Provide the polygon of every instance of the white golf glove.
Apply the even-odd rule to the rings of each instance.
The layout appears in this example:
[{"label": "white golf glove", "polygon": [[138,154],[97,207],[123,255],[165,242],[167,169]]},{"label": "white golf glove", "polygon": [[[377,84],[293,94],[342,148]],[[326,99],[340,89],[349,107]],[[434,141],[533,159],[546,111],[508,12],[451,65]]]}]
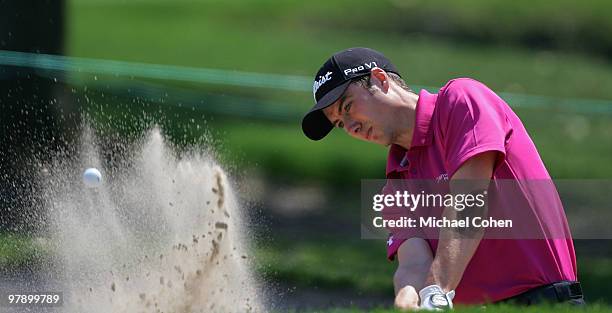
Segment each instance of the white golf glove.
[{"label": "white golf glove", "polygon": [[456,294],[454,290],[449,291],[448,293],[444,293],[440,286],[436,285],[431,285],[422,289],[419,293],[420,300],[420,304],[419,308],[423,310],[427,310],[440,311],[454,308],[453,307],[452,300]]}]

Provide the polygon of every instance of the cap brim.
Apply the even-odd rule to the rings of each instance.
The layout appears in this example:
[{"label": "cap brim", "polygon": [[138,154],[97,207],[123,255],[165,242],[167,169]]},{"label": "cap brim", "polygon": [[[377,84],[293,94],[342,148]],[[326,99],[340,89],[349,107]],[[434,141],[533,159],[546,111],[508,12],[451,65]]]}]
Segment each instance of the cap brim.
[{"label": "cap brim", "polygon": [[323,139],[333,128],[333,124],[326,117],[322,110],[335,102],[344,93],[351,81],[347,81],[336,87],[330,91],[314,105],[309,112],[304,117],[302,121],[302,128],[303,132],[309,139],[317,141]]}]

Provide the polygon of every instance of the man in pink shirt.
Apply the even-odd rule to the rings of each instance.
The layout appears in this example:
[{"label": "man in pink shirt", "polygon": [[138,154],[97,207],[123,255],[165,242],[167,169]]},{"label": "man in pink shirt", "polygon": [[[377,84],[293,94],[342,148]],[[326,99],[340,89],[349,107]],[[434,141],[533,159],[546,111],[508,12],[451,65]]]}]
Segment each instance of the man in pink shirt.
[{"label": "man in pink shirt", "polygon": [[[474,304],[507,301],[523,304],[539,303],[545,301],[584,304],[581,288],[577,280],[577,270],[574,249],[562,206],[553,184],[553,192],[532,192],[526,185],[528,180],[551,180],[535,147],[520,120],[503,100],[482,83],[468,78],[452,79],[434,95],[424,90],[414,93],[406,86],[394,65],[379,52],[365,48],[352,48],[337,53],[325,62],[315,77],[313,89],[316,105],[303,117],[302,128],[306,136],[313,140],[320,140],[337,126],[355,138],[390,147],[386,173],[387,179],[448,181],[452,192],[460,181],[473,181],[472,191],[497,189],[499,203],[517,201],[526,205],[529,236],[510,240],[484,237],[484,230],[477,230],[468,236],[458,236],[449,230],[441,230],[437,237],[424,236],[423,232],[392,229],[388,243],[388,259],[398,259],[398,266],[393,279],[396,293],[395,306],[405,309],[452,309],[453,303]],[[519,187],[511,194],[501,188],[503,179],[515,182]],[[440,215],[459,218],[465,213],[447,207]],[[545,236],[558,229],[566,236]],[[390,215],[386,207],[382,215]]]}]

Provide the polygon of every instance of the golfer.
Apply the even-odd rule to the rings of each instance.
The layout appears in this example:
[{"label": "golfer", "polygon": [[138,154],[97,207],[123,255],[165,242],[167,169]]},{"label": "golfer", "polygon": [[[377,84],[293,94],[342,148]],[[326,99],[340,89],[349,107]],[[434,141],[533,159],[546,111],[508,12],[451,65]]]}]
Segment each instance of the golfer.
[{"label": "golfer", "polygon": [[[312,140],[321,140],[335,127],[340,128],[354,138],[389,147],[386,175],[388,179],[428,179],[449,181],[468,180],[492,182],[498,180],[551,180],[533,142],[519,118],[502,99],[481,82],[467,78],[452,79],[436,93],[410,91],[395,66],[381,53],[367,48],[352,48],[336,53],[326,61],[315,76],[313,91],[316,104],[303,118],[302,127],[304,134]],[[395,306],[402,309],[447,309],[453,307],[453,303],[476,304],[506,301],[526,305],[544,302],[584,304],[581,288],[577,278],[576,258],[571,238],[500,240],[483,238],[482,233],[468,237],[440,235],[437,239],[420,236],[401,236],[391,232],[388,244],[388,258],[399,262],[393,279],[395,290]],[[561,210],[554,220],[545,213],[535,225],[545,232],[548,225],[555,224],[567,229],[567,223],[556,191],[542,194],[540,201],[553,204]]]}]

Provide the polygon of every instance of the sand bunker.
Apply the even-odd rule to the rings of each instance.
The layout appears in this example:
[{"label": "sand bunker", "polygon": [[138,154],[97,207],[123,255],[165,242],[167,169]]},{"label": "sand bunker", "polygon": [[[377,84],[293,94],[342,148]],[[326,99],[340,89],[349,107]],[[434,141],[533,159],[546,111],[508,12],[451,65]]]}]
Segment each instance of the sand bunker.
[{"label": "sand bunker", "polygon": [[[89,131],[84,133],[80,160],[59,160],[47,171],[45,195],[57,266],[64,286],[65,312],[263,312],[257,286],[249,267],[251,261],[246,240],[248,233],[241,221],[241,211],[224,171],[209,157],[201,152],[178,156],[165,144],[159,129],[153,129],[141,144],[129,149],[133,153],[121,160],[101,161],[99,152]],[[97,167],[103,172],[105,183],[99,189],[88,189],[81,182],[81,172],[88,167]],[[103,166],[110,163],[115,164],[110,169]]]}]

